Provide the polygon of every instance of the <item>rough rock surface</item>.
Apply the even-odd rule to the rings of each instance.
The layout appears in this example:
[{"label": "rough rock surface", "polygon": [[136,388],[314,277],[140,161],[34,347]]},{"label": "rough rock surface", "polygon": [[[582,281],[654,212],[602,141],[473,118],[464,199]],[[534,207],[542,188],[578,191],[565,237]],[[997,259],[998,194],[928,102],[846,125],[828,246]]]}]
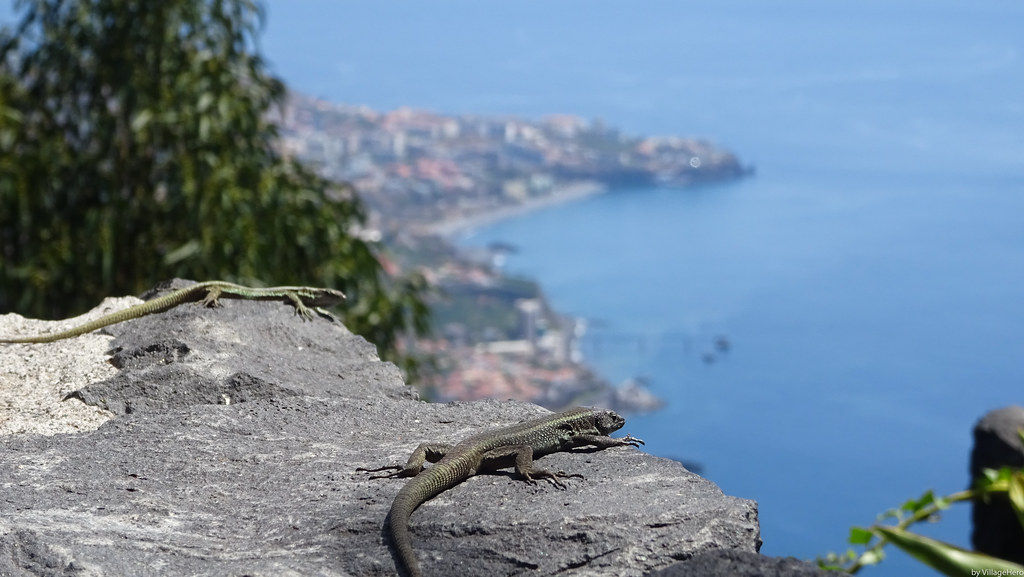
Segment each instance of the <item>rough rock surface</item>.
[{"label": "rough rock surface", "polygon": [[[0,437],[0,575],[26,576],[179,575],[392,575],[396,571],[382,528],[391,500],[404,480],[372,479],[354,469],[402,462],[420,441],[454,442],[485,427],[515,423],[545,411],[530,404],[512,402],[428,404],[418,401],[393,366],[379,361],[373,346],[341,326],[322,319],[303,323],[285,303],[226,300],[218,310],[187,303],[168,312],[108,327],[117,374],[79,388],[66,403],[84,402],[118,415],[94,431],[55,435],[11,434]],[[712,549],[755,552],[760,545],[755,502],[723,495],[716,485],[671,462],[629,447],[600,451],[580,450],[543,457],[542,467],[584,474],[585,479],[570,479],[566,490],[522,483],[507,472],[477,476],[423,505],[412,518],[413,544],[426,575],[641,575]],[[62,344],[18,345],[17,354],[47,356]]]},{"label": "rough rock surface", "polygon": [[[114,375],[118,371],[106,361],[111,337],[92,332],[76,339],[59,341],[46,346],[19,344],[0,344],[0,435],[32,433],[48,435],[93,430],[114,416],[108,411],[78,402],[61,402],[64,396],[88,384]],[[143,302],[134,297],[107,298],[93,310],[81,316],[61,321],[44,321],[24,318],[16,314],[0,315],[0,333],[3,337],[36,335],[45,332],[55,332],[77,326],[101,316]]]},{"label": "rough rock surface", "polygon": [[[1008,466],[1020,468],[1024,466],[1024,446],[1018,433],[1024,426],[1024,407],[1012,406],[988,412],[974,427],[974,446],[972,451],[970,469],[972,480],[980,477],[984,468],[997,469]],[[1019,545],[1024,541],[1024,532],[1006,496],[993,496],[989,503],[977,502],[973,503],[972,520],[973,524],[972,543],[976,551],[1024,564],[1024,553]]]},{"label": "rough rock surface", "polygon": [[789,557],[785,558],[768,558],[748,551],[734,550],[713,550],[699,553],[689,560],[677,563],[666,568],[649,573],[647,577],[704,577],[710,575],[716,576],[749,577],[836,577],[847,573],[823,570],[808,562]]}]

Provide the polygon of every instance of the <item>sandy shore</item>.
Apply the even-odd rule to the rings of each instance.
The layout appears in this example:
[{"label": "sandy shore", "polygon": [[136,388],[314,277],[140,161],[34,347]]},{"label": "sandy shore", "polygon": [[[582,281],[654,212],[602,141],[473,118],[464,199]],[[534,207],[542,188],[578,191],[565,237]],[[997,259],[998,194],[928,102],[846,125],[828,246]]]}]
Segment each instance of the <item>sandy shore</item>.
[{"label": "sandy shore", "polygon": [[555,189],[552,193],[546,196],[528,200],[520,204],[489,210],[476,214],[461,216],[441,221],[422,228],[426,232],[447,237],[463,234],[480,227],[492,224],[501,220],[546,208],[578,200],[606,192],[609,188],[601,183],[590,181],[583,181]]}]

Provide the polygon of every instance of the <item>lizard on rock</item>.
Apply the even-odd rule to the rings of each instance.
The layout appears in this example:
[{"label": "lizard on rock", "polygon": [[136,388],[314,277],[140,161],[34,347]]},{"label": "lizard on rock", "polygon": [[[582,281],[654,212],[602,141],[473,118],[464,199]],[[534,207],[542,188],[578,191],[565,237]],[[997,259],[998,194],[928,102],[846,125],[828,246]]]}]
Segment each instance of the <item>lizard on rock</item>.
[{"label": "lizard on rock", "polygon": [[284,300],[295,306],[295,312],[306,320],[314,319],[313,311],[332,320],[337,320],[325,307],[335,306],[345,299],[344,294],[334,289],[309,287],[285,286],[260,288],[250,287],[222,281],[207,281],[194,284],[119,311],[112,313],[70,329],[54,333],[25,337],[0,339],[0,343],[46,343],[79,336],[103,327],[148,315],[165,311],[184,303],[200,301],[207,307],[220,307],[219,298],[255,300]]},{"label": "lizard on rock", "polygon": [[[404,466],[393,465],[359,471],[374,472],[395,469],[393,473],[370,478],[413,477],[395,497],[386,521],[389,535],[399,560],[410,577],[422,577],[413,552],[408,524],[412,514],[419,505],[481,471],[498,469],[513,466],[523,481],[534,483],[542,477],[560,488],[566,487],[559,478],[578,477],[582,475],[552,472],[534,467],[532,458],[577,447],[592,446],[602,449],[619,446],[641,446],[643,441],[628,435],[623,438],[610,438],[609,434],[621,428],[626,421],[612,410],[579,407],[542,417],[511,426],[488,430],[466,438],[454,446],[434,443],[423,443],[416,448]],[[424,471],[424,460],[437,464]]]}]

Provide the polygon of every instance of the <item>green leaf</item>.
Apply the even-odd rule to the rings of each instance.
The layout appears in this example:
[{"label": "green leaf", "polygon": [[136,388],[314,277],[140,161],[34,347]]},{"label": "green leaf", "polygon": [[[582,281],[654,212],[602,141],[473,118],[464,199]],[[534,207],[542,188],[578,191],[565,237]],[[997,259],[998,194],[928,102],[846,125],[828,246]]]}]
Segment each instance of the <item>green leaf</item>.
[{"label": "green leaf", "polygon": [[865,545],[870,542],[870,541],[874,535],[872,531],[859,527],[854,526],[850,528],[850,532],[848,542],[855,545]]},{"label": "green leaf", "polygon": [[1007,485],[1011,472],[1007,466],[997,470],[988,468],[982,470],[982,476],[978,477],[975,482],[974,489],[978,492],[978,496],[986,500],[991,493],[1004,491],[1007,490]]},{"label": "green leaf", "polygon": [[952,545],[897,528],[875,527],[874,530],[889,540],[892,544],[945,575],[953,577],[970,577],[978,575],[980,571],[990,570],[995,574],[1024,574],[1024,567],[1012,562],[965,550]]},{"label": "green leaf", "polygon": [[912,513],[916,513],[933,502],[935,498],[933,490],[927,490],[918,500],[911,499],[904,503],[901,507],[902,510]]},{"label": "green leaf", "polygon": [[1024,473],[1018,472],[1010,477],[1008,489],[1008,497],[1020,524],[1024,528]]},{"label": "green leaf", "polygon": [[989,468],[985,468],[982,472],[985,478],[991,483],[996,482],[999,478],[999,471]]}]

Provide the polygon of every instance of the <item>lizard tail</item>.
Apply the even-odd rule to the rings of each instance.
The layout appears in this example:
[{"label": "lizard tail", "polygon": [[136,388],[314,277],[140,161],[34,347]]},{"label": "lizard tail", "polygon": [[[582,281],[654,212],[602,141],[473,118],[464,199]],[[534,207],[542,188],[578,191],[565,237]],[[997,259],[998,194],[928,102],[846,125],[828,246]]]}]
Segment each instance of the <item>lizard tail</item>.
[{"label": "lizard tail", "polygon": [[404,567],[408,577],[421,577],[421,573],[413,551],[409,529],[409,522],[412,513],[419,504],[418,500],[403,488],[396,497],[389,512],[387,521],[393,549],[399,561],[398,566]]},{"label": "lizard tail", "polygon": [[413,513],[421,504],[464,480],[468,475],[478,457],[471,454],[449,461],[443,460],[436,465],[422,472],[404,485],[395,498],[389,513],[387,523],[389,532],[399,567],[404,567],[407,577],[422,577],[421,572],[413,551],[409,526],[409,521]]}]

